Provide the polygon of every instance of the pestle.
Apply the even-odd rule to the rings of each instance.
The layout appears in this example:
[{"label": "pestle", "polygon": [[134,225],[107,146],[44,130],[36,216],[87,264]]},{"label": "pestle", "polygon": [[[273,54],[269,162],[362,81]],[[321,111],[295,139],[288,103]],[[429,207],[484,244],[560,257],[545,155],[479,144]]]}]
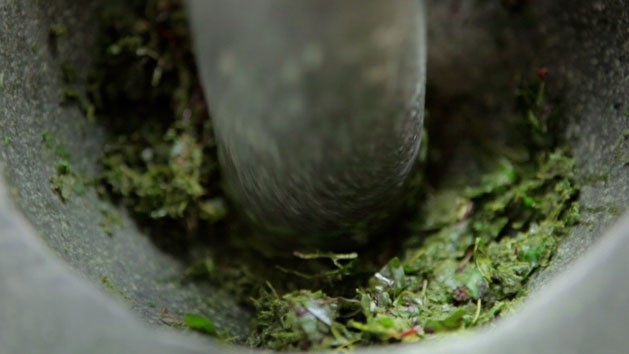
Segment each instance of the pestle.
[{"label": "pestle", "polygon": [[198,66],[214,129],[223,175],[228,193],[240,211],[268,234],[289,236],[265,236],[274,241],[315,245],[353,245],[350,235],[359,226],[370,228],[381,223],[395,208],[418,153],[421,137],[424,105],[426,40],[423,0],[352,0],[332,1],[310,0],[190,0],[189,10]]}]

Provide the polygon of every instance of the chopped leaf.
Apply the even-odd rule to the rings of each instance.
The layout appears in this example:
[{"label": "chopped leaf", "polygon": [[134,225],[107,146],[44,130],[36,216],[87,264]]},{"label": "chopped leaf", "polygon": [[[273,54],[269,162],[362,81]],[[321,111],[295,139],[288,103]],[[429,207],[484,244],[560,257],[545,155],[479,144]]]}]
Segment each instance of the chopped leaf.
[{"label": "chopped leaf", "polygon": [[211,320],[204,316],[196,314],[187,314],[183,316],[183,321],[187,327],[193,330],[213,336],[217,336],[216,328],[214,324]]}]

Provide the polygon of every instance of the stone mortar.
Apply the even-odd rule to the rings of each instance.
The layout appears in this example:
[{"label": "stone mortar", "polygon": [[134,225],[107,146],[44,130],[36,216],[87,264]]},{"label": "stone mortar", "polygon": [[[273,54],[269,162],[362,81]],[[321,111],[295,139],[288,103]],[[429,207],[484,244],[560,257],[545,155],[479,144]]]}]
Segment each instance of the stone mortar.
[{"label": "stone mortar", "polygon": [[[0,146],[0,159],[4,176],[0,194],[0,353],[245,353],[250,349],[224,346],[207,339],[157,328],[163,307],[177,316],[187,312],[202,312],[215,319],[218,325],[238,333],[245,330],[247,315],[218,289],[177,282],[185,266],[157,248],[122,210],[125,225],[110,238],[98,227],[102,208],[113,208],[91,191],[63,203],[52,190],[50,183],[57,157],[42,144],[42,133],[49,131],[67,146],[74,165],[83,174],[94,174],[105,132],[86,121],[76,108],[59,106],[63,86],[59,66],[66,59],[85,72],[90,66],[90,47],[96,28],[95,14],[99,1],[0,0],[0,139],[11,142]],[[448,340],[383,348],[358,349],[358,353],[531,353],[620,353],[629,345],[626,329],[629,325],[627,273],[629,261],[629,216],[621,216],[629,207],[629,140],[621,138],[629,127],[629,2],[623,0],[531,2],[534,11],[526,14],[509,14],[495,1],[427,1],[429,25],[428,100],[453,103],[460,97],[474,97],[472,108],[453,105],[448,115],[454,127],[444,137],[454,142],[450,169],[460,168],[465,162],[465,120],[456,113],[471,108],[466,117],[478,117],[500,140],[504,135],[494,117],[506,116],[505,100],[509,100],[517,81],[513,74],[545,66],[550,70],[549,80],[562,100],[566,123],[565,137],[576,153],[579,177],[584,185],[581,197],[583,221],[562,244],[552,267],[534,280],[534,292],[519,313],[476,332],[452,335]],[[61,22],[78,29],[53,48],[49,42],[50,25]],[[102,287],[104,276],[112,286]]]}]

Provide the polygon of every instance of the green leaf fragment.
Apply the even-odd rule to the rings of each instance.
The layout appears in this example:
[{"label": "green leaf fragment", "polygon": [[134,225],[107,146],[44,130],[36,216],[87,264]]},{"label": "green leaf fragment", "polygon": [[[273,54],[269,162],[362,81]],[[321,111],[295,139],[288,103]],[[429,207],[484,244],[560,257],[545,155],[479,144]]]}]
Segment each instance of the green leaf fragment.
[{"label": "green leaf fragment", "polygon": [[216,327],[212,321],[206,317],[201,315],[195,314],[187,314],[183,316],[183,321],[187,327],[193,330],[213,336],[217,336],[218,335]]}]

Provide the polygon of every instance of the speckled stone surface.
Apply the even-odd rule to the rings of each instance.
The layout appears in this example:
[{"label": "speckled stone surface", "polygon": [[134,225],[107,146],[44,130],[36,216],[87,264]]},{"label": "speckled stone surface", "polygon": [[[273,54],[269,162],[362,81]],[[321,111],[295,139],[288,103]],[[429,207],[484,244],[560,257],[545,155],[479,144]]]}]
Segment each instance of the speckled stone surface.
[{"label": "speckled stone surface", "polygon": [[[92,1],[0,0],[0,140],[11,142],[0,144],[0,159],[6,182],[0,190],[0,353],[245,353],[243,348],[223,347],[199,338],[147,328],[139,319],[156,324],[162,307],[177,313],[198,310],[199,305],[222,324],[239,329],[245,316],[217,291],[170,281],[179,277],[184,266],[159,250],[125,216],[123,229],[108,238],[99,227],[101,202],[93,191],[64,203],[51,190],[50,179],[57,158],[40,142],[46,129],[66,143],[74,166],[83,174],[93,173],[104,134],[73,109],[58,106],[61,81],[58,65],[68,59],[84,70],[89,63],[89,41],[94,29]],[[448,1],[431,0],[427,2],[429,25],[428,95],[453,104],[447,115],[458,128],[449,133],[460,160],[465,158],[465,139],[455,139],[465,128],[465,118],[482,116],[486,127],[500,139],[500,125],[491,120],[510,110],[501,103],[512,95],[517,80],[512,74],[547,66],[550,82],[563,99],[562,106],[570,121],[565,136],[576,152],[582,188],[583,222],[562,245],[554,266],[536,280],[536,290],[519,313],[475,333],[456,335],[448,340],[412,345],[358,350],[357,353],[622,353],[629,345],[628,275],[629,263],[629,216],[610,233],[604,233],[629,207],[629,140],[622,137],[629,127],[629,4],[626,0],[533,2],[533,14],[510,14],[494,2]],[[59,21],[82,28],[59,43],[57,53],[48,46],[49,25]],[[131,301],[118,301],[99,284],[104,275]],[[471,95],[473,104],[459,108],[455,99]],[[454,158],[449,168],[457,168],[461,162]]]}]

